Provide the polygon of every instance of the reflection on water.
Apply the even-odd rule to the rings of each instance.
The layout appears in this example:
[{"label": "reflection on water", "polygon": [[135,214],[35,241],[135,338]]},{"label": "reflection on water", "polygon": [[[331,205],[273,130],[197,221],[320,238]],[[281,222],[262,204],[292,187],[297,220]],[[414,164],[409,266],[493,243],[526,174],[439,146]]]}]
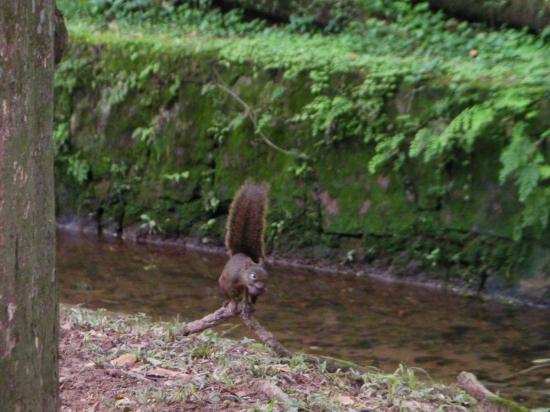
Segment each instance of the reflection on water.
[{"label": "reflection on water", "polygon": [[[504,377],[531,366],[530,360],[550,357],[550,311],[517,308],[461,298],[457,296],[403,286],[377,283],[366,279],[320,276],[313,273],[282,273],[272,269],[268,294],[260,297],[257,316],[288,348],[349,359],[364,365],[373,365],[389,372],[397,368],[399,362],[424,368],[435,379],[451,383],[462,370],[471,371],[490,384],[490,388],[516,400],[537,406],[550,405],[550,373],[548,368],[515,378],[507,384],[499,383]],[[183,320],[196,319],[217,308],[223,302],[215,281],[225,261],[223,257],[185,253],[175,249],[130,244],[58,232],[57,265],[63,302],[124,312],[143,312],[158,318],[168,319],[178,315]],[[237,337],[247,332],[240,326],[230,334]]]}]

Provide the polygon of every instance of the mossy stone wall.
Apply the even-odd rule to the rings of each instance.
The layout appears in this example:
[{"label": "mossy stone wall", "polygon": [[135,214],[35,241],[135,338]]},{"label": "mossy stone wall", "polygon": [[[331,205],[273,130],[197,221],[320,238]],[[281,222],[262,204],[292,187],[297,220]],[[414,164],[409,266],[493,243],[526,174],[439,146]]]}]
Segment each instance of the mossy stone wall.
[{"label": "mossy stone wall", "polygon": [[[411,271],[429,269],[442,276],[460,278],[475,286],[487,280],[492,285],[528,279],[547,279],[550,271],[545,237],[534,232],[521,242],[513,241],[514,226],[522,212],[513,187],[499,184],[500,147],[492,140],[477,140],[467,163],[451,162],[441,171],[417,158],[404,158],[399,168],[368,169],[376,153],[370,141],[345,137],[358,117],[335,116],[320,135],[311,117],[302,116],[319,95],[314,89],[317,66],[290,74],[293,68],[260,62],[257,42],[239,46],[252,48],[250,59],[232,54],[230,40],[131,35],[72,28],[72,46],[56,77],[57,211],[60,221],[76,216],[96,218],[101,226],[123,231],[131,226],[144,232],[197,237],[207,242],[221,243],[228,206],[236,189],[249,176],[272,183],[269,236],[269,250],[280,253],[300,251],[304,256],[338,258],[345,264],[379,262],[407,268]],[[374,108],[367,107],[363,113],[382,113],[391,125],[404,115],[435,128],[441,128],[437,105],[443,100],[452,100],[458,95],[445,76],[436,73],[419,89],[406,75],[406,67],[396,73]],[[371,77],[378,88],[377,75],[393,63],[373,59],[343,71],[329,72],[327,96],[335,90],[357,90]],[[477,97],[490,94],[495,83],[488,81],[469,84],[470,92]],[[548,289],[537,290],[538,297],[549,297]],[[348,103],[344,101],[329,110],[336,110]]]}]

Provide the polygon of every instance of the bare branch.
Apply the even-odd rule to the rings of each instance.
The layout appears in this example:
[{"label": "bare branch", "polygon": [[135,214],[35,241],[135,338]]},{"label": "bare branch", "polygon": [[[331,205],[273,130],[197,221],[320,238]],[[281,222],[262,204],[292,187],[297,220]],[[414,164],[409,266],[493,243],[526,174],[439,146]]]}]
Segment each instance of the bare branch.
[{"label": "bare branch", "polygon": [[224,306],[200,319],[186,324],[179,334],[179,335],[184,336],[191,334],[202,332],[202,331],[220,324],[233,317],[239,315],[243,308],[241,303],[237,304],[239,305],[231,304]]},{"label": "bare branch", "polygon": [[224,306],[200,319],[189,323],[185,325],[178,335],[181,336],[186,336],[194,333],[198,333],[204,330],[218,325],[233,317],[240,316],[244,324],[255,333],[261,342],[268,346],[280,357],[291,357],[292,353],[288,350],[275,338],[273,334],[263,327],[253,315],[255,307],[244,302],[235,303],[231,301],[228,305]]},{"label": "bare branch", "polygon": [[[176,336],[186,336],[190,334],[198,333],[223,323],[228,319],[239,316],[247,328],[254,332],[260,341],[272,349],[274,353],[281,357],[292,357],[293,353],[283,346],[275,337],[272,333],[261,325],[254,315],[255,309],[254,305],[243,302],[236,303],[231,301],[228,305],[224,306],[200,319],[186,324]],[[324,356],[315,356],[305,354],[304,361],[310,364],[320,365],[324,364],[327,371],[334,372],[338,370],[355,370],[359,372],[366,372],[365,368],[352,362],[340,360],[335,358]]]},{"label": "bare branch", "polygon": [[253,387],[258,391],[266,395],[268,398],[277,400],[278,404],[284,408],[285,411],[292,407],[292,399],[274,383],[267,380],[260,380],[253,383]]},{"label": "bare branch", "polygon": [[271,141],[263,132],[258,130],[258,126],[256,113],[252,110],[250,106],[236,93],[225,85],[221,83],[215,83],[215,85],[232,97],[235,100],[243,107],[245,111],[244,115],[249,118],[253,125],[256,131],[260,136],[265,143],[272,148],[284,154],[292,156],[296,156],[296,152],[282,148]]}]

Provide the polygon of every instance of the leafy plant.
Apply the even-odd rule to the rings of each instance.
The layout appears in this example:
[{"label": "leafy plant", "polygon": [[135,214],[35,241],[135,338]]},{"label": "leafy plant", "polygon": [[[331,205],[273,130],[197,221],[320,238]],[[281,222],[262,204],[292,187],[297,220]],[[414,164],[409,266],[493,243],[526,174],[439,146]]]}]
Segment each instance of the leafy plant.
[{"label": "leafy plant", "polygon": [[[284,245],[275,238],[287,236],[303,245],[339,243],[337,235],[325,233],[328,220],[319,206],[324,160],[338,153],[356,153],[363,156],[356,175],[390,176],[401,188],[423,219],[402,229],[370,234],[370,227],[353,234],[363,238],[376,253],[397,255],[403,248],[426,266],[456,265],[465,278],[471,274],[464,267],[480,270],[479,260],[508,274],[513,261],[506,254],[513,246],[496,247],[491,233],[468,232],[453,237],[448,226],[441,228],[441,211],[453,197],[473,206],[474,184],[483,178],[498,182],[522,211],[515,221],[515,239],[531,236],[540,239],[548,223],[549,199],[548,124],[545,120],[549,86],[547,63],[550,51],[544,38],[515,30],[492,31],[480,25],[460,22],[430,11],[425,4],[386,0],[334,2],[334,10],[343,11],[332,29],[326,31],[302,10],[296,13],[291,24],[267,25],[265,21],[248,19],[240,10],[224,13],[207,1],[188,2],[176,8],[172,2],[146,1],[92,1],[76,3],[69,14],[73,48],[56,73],[57,125],[54,135],[58,169],[78,182],[87,183],[88,192],[81,196],[88,202],[92,188],[108,192],[100,206],[118,208],[149,228],[156,218],[167,232],[220,235],[229,189],[220,185],[219,164],[254,166],[256,159],[230,152],[239,145],[277,167],[278,192],[285,201],[272,209],[276,223],[269,229],[273,244]],[[178,132],[192,135],[181,139],[201,150],[201,159],[181,160],[192,173],[178,172],[179,164],[169,169],[154,167],[172,155]],[[124,144],[124,162],[109,154],[96,163],[91,152],[83,152],[77,138],[87,141],[85,147]],[[494,176],[476,176],[470,169],[482,155],[495,160]],[[358,5],[369,19],[354,19],[344,15]],[[420,169],[428,175],[420,189],[414,186]],[[94,105],[83,109],[79,105],[83,91]],[[103,128],[113,118],[120,119],[114,131]],[[123,164],[128,168],[112,174],[110,164]],[[151,196],[158,200],[154,210],[142,200]],[[101,185],[113,174],[117,179],[112,185]],[[296,194],[282,193],[287,186],[297,189]],[[187,213],[192,217],[183,222],[176,215]]]}]

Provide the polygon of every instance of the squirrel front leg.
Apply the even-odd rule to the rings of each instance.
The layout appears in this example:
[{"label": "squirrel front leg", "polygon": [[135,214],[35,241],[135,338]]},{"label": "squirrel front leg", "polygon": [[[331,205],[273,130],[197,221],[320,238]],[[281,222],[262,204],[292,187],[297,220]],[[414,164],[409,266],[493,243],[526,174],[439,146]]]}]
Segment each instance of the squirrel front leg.
[{"label": "squirrel front leg", "polygon": [[246,304],[252,304],[252,298],[253,298],[250,294],[246,288],[245,287],[244,294],[244,300]]},{"label": "squirrel front leg", "polygon": [[249,290],[245,290],[244,297],[244,301],[246,305],[244,309],[246,312],[250,314],[255,312],[255,304],[257,300],[257,296],[252,295],[247,291]]}]

